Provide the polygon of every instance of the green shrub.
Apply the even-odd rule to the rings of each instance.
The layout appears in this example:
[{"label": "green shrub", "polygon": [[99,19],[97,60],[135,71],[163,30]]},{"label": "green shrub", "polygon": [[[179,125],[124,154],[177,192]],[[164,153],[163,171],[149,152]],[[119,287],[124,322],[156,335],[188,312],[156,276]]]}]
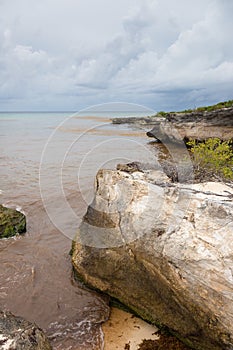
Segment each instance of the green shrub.
[{"label": "green shrub", "polygon": [[229,101],[220,102],[214,105],[203,107],[199,107],[195,110],[200,111],[209,111],[207,112],[213,111],[218,109],[227,108],[233,107],[233,100],[229,100]]},{"label": "green shrub", "polygon": [[167,116],[167,112],[161,111],[159,111],[156,116],[161,117],[166,117]]},{"label": "green shrub", "polygon": [[180,112],[178,113],[191,113],[195,110],[191,109],[186,109]]},{"label": "green shrub", "polygon": [[224,108],[228,108],[233,107],[233,100],[229,100],[229,101],[220,102],[214,105],[199,107],[192,109],[188,109],[177,112],[178,113],[183,113],[200,112],[209,112]]},{"label": "green shrub", "polygon": [[187,144],[190,148],[193,157],[194,163],[194,167],[198,175],[205,173],[212,175],[220,176],[222,179],[233,180],[233,156],[232,141],[222,141],[217,138],[210,138],[202,142],[198,142],[195,140],[188,141]]}]

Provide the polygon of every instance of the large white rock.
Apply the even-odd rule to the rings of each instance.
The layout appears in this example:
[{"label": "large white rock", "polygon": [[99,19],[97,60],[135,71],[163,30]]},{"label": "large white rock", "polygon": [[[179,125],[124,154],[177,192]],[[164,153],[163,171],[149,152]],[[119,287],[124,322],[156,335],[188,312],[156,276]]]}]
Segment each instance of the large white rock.
[{"label": "large white rock", "polygon": [[168,327],[195,349],[213,350],[222,349],[233,349],[233,187],[218,183],[188,184],[171,184],[164,174],[155,170],[151,171],[127,173],[122,171],[100,170],[96,178],[96,195],[83,220],[78,232],[77,239],[73,246],[73,264],[78,273],[88,284],[117,298],[134,310],[145,319]]}]

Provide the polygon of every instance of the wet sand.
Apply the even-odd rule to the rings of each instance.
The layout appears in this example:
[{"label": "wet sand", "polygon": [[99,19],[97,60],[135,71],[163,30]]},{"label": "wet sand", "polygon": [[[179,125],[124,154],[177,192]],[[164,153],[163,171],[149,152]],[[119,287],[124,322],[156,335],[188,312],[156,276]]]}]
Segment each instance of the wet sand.
[{"label": "wet sand", "polygon": [[158,329],[132,314],[116,308],[112,308],[109,320],[101,326],[104,334],[104,350],[125,350],[138,350],[139,346],[144,339],[151,339],[155,340],[159,338],[157,334]]}]

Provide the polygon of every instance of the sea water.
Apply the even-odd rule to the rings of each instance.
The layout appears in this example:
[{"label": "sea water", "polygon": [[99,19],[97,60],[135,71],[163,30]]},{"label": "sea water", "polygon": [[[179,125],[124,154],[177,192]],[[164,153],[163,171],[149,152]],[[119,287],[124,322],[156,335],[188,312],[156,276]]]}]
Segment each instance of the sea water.
[{"label": "sea water", "polygon": [[106,300],[95,292],[88,290],[73,279],[70,255],[71,241],[94,194],[94,181],[96,173],[100,168],[114,168],[119,162],[142,161],[150,161],[154,156],[148,152],[145,130],[111,123],[110,118],[125,115],[147,115],[146,111],[123,111],[94,110],[78,113],[62,112],[30,113],[0,113],[0,158],[1,162],[0,173],[0,203],[10,207],[18,208],[27,215],[27,234],[23,236],[0,241],[0,309],[8,309],[14,314],[22,316],[43,328],[50,339],[54,349],[103,349],[103,338],[101,324],[107,317],[108,311]]}]

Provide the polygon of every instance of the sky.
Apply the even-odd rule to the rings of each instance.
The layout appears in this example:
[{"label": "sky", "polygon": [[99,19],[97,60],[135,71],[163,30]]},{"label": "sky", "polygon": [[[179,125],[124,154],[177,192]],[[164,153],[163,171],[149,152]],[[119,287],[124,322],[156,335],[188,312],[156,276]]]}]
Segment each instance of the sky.
[{"label": "sky", "polygon": [[233,0],[140,0],[0,0],[0,111],[75,111],[102,103],[119,102],[139,104],[158,111],[178,110],[206,105],[226,100],[233,99],[233,47],[232,43],[233,23],[232,19],[233,7]]}]

